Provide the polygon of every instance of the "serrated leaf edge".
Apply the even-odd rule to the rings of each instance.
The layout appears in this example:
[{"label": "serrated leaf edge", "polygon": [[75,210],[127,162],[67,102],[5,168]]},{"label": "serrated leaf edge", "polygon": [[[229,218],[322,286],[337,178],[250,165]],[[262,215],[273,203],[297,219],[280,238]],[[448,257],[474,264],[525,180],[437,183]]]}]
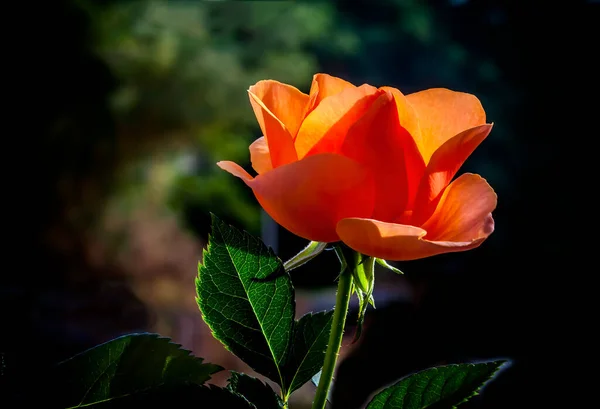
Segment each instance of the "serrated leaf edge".
[{"label": "serrated leaf edge", "polygon": [[[478,395],[482,388],[487,385],[487,383],[491,381],[501,370],[505,369],[504,366],[510,364],[510,361],[502,359],[504,360],[489,361],[469,363],[468,365],[474,366],[478,364],[490,364],[499,363],[495,369],[487,376],[473,392],[462,400],[453,406],[452,405],[452,409],[457,409],[458,406],[466,402],[476,395]],[[455,365],[461,365],[459,364],[452,364]]]},{"label": "serrated leaf edge", "polygon": [[[164,336],[157,333],[143,332],[135,333],[125,334],[89,348],[74,355],[54,365],[57,366],[61,365],[92,351],[121,339],[126,338],[142,336],[159,340],[176,347],[178,351],[185,353],[185,355],[196,359],[203,363],[206,359],[195,355],[189,350],[185,348],[180,344],[174,341],[169,337]],[[216,364],[210,363],[206,363],[206,365],[212,365],[221,369],[213,373],[213,374],[224,369],[224,368]]]},{"label": "serrated leaf edge", "polygon": [[278,403],[280,407],[283,407],[281,399],[272,389],[267,383],[257,377],[253,377],[247,374],[231,370],[229,371],[231,375],[227,380],[228,384],[225,389],[226,389],[239,396],[245,399],[252,407],[258,409],[262,408],[258,408],[243,395],[234,390],[231,385],[231,381],[234,375],[244,375],[254,379],[263,384],[267,388],[271,389],[275,398],[279,400],[280,403]]},{"label": "serrated leaf edge", "polygon": [[[266,248],[269,255],[275,257],[279,262],[282,273],[288,276],[292,293],[293,311],[296,307],[295,298],[295,289],[288,272],[285,270],[283,261],[276,255],[272,247],[268,246],[261,240],[254,236],[244,229],[240,229],[220,219],[214,213],[210,212],[211,220],[211,228],[215,225],[216,220],[232,229],[242,233],[246,237],[257,240]],[[198,262],[197,274],[194,281],[197,289],[200,281],[200,271],[204,264],[205,256],[209,253],[212,246],[211,240],[213,233],[211,229],[211,233],[209,233],[206,247],[202,251],[202,261]],[[221,338],[216,334],[211,325],[208,324],[203,311],[200,305],[200,298],[196,289],[196,295],[195,299],[202,316],[203,320],[209,328],[213,337],[221,342],[227,351],[235,355]],[[266,336],[265,341],[271,353],[270,357],[273,361],[275,367],[279,375],[280,381],[280,385],[282,390],[288,385],[283,385],[283,378],[281,370],[275,359],[270,343],[266,341]],[[284,358],[286,358],[291,348],[291,338],[288,341]],[[258,322],[261,327],[261,332],[264,338],[265,334],[259,320]]]},{"label": "serrated leaf edge", "polygon": [[[439,366],[428,368],[408,374],[385,387],[375,395],[367,405],[367,409],[376,396],[380,394],[411,377],[431,370],[441,368],[466,366],[473,367],[482,364],[489,364],[500,363],[479,385],[472,393],[459,402],[453,405],[450,409],[457,409],[458,406],[466,402],[473,397],[479,394],[482,388],[500,372],[505,365],[509,365],[511,361],[504,359],[500,360],[490,361],[472,362],[474,363],[452,364]],[[388,403],[393,394],[392,394],[386,398],[384,405]],[[433,405],[422,406],[422,409],[427,409]]]},{"label": "serrated leaf edge", "polygon": [[[314,316],[318,314],[322,314],[324,315],[329,313],[331,315],[328,321],[330,323],[333,319],[333,310],[324,310],[316,312],[310,312],[305,314],[299,319],[294,321],[294,338],[296,334],[296,327],[301,319],[308,316]],[[326,327],[321,329],[321,331],[308,349],[307,354],[304,355],[302,360],[296,369],[294,376],[289,383],[290,388],[292,386],[300,368],[301,368],[303,363],[308,355],[308,351],[312,350],[312,348],[318,339],[319,339]],[[312,375],[311,378],[312,380]]]}]

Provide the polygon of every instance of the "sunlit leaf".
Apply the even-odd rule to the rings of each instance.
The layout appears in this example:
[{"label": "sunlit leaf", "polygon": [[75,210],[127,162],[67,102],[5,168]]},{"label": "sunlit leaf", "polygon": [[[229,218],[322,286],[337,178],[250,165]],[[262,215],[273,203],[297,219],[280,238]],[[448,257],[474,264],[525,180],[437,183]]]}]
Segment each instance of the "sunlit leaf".
[{"label": "sunlit leaf", "polygon": [[320,371],[323,365],[331,327],[333,311],[304,315],[296,324],[294,330],[294,336],[289,357],[284,369],[284,376],[290,393],[299,388],[311,379],[314,375]]},{"label": "sunlit leaf", "polygon": [[258,239],[223,222],[213,215],[212,220],[212,232],[196,280],[197,300],[204,319],[211,329],[214,336],[219,340],[232,352],[258,372],[268,377],[285,388],[284,380],[280,369],[286,361],[294,323],[295,306],[294,293],[290,278],[278,257]]}]

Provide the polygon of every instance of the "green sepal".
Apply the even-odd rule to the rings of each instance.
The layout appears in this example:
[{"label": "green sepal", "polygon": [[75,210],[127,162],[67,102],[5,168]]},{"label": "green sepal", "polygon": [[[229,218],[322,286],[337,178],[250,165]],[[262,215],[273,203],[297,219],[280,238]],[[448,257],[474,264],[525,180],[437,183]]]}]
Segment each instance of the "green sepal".
[{"label": "green sepal", "polygon": [[306,247],[293,257],[284,263],[284,267],[286,271],[290,271],[301,266],[314,258],[324,251],[328,243],[319,242],[315,241],[311,241]]},{"label": "green sepal", "polygon": [[381,266],[397,274],[404,274],[402,271],[395,267],[389,264],[386,260],[378,258],[376,258],[376,262]]},{"label": "green sepal", "polygon": [[359,301],[359,310],[357,320],[357,327],[355,336],[352,342],[355,343],[361,336],[368,305],[371,304],[375,309],[373,294],[375,279],[374,271],[375,265],[375,258],[371,257],[366,257],[362,258],[362,256],[358,254],[356,268],[352,271],[355,272],[354,276],[364,277],[367,284],[366,290],[358,286],[355,287]]}]

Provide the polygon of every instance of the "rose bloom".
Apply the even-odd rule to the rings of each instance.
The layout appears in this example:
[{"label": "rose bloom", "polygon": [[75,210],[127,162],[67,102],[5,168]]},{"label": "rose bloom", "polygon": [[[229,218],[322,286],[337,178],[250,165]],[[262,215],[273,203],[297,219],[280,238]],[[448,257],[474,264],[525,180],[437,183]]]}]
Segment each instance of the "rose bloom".
[{"label": "rose bloom", "polygon": [[252,167],[259,174],[255,178],[235,163],[226,160],[218,163],[221,168],[240,178],[251,188],[262,207],[276,222],[300,237],[319,242],[342,242],[362,254],[389,260],[412,260],[443,253],[463,251],[479,246],[495,229],[491,212],[496,208],[497,196],[485,180],[477,174],[466,173],[451,181],[459,168],[491,130],[480,102],[474,95],[438,88],[405,95],[391,87],[356,86],[344,80],[324,74],[315,74],[308,96],[292,86],[272,80],[260,81],[249,88],[250,102],[264,136],[249,145]]}]

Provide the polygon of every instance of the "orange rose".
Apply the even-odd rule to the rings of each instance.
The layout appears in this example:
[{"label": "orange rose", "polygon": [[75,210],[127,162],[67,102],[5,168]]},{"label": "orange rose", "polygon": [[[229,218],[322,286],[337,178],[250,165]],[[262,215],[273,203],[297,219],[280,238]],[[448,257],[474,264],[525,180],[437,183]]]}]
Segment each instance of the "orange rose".
[{"label": "orange rose", "polygon": [[490,132],[492,125],[487,123],[484,110],[475,96],[446,89],[431,89],[407,95],[391,87],[376,88],[366,84],[358,87],[338,78],[323,74],[316,74],[308,96],[292,86],[271,80],[261,81],[249,88],[250,101],[264,136],[250,145],[251,163],[259,176],[253,177],[234,162],[224,161],[217,163],[221,168],[242,179],[253,191],[260,204],[273,219],[290,231],[309,240],[324,242],[341,241],[360,253],[388,260],[411,260],[449,252],[464,251],[478,246],[495,230],[491,212],[496,208],[497,196],[486,181],[478,175],[466,173],[449,183],[462,164]]}]

